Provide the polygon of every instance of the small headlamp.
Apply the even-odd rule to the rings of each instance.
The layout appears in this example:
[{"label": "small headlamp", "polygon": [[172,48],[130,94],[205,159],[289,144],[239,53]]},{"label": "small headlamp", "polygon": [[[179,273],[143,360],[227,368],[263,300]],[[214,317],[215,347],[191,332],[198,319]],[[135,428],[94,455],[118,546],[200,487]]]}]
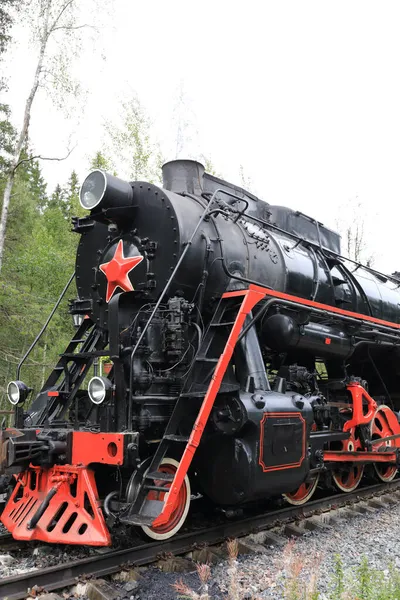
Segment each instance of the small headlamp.
[{"label": "small headlamp", "polygon": [[99,376],[95,376],[89,381],[88,388],[88,394],[90,399],[94,404],[98,405],[109,399],[111,397],[112,387],[112,382],[108,378]]},{"label": "small headlamp", "polygon": [[8,383],[7,390],[7,396],[10,403],[14,405],[22,404],[26,399],[31,390],[24,382],[16,380],[18,381],[12,381]]}]

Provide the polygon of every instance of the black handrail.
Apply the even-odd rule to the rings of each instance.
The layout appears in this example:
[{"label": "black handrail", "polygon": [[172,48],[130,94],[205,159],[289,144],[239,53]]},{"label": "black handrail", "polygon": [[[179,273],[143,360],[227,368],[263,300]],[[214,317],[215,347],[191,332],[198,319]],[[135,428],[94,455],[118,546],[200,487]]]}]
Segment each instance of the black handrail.
[{"label": "black handrail", "polygon": [[16,379],[19,380],[20,378],[20,371],[23,364],[33,349],[36,345],[46,329],[55,312],[60,304],[69,286],[73,280],[75,276],[75,272],[73,272],[68,281],[52,310],[41,330],[34,340],[29,348],[23,357],[20,361],[17,367],[16,374]]}]

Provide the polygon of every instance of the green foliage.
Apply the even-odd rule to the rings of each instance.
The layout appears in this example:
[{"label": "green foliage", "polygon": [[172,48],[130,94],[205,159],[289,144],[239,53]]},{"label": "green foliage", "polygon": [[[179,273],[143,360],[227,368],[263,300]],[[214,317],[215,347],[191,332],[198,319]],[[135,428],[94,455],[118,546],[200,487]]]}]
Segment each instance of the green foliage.
[{"label": "green foliage", "polygon": [[13,22],[12,11],[13,7],[17,4],[16,0],[2,0],[0,7],[0,54],[4,53],[9,42],[11,38],[10,39],[9,31],[11,27]]},{"label": "green foliage", "polygon": [[137,96],[135,95],[128,101],[122,103],[121,120],[107,123],[106,129],[115,161],[113,165],[119,174],[132,180],[144,180],[153,183],[159,182],[163,160],[158,144],[152,139],[151,124]]},{"label": "green foliage", "polygon": [[330,596],[331,600],[337,600],[341,597],[343,593],[345,588],[344,581],[344,576],[343,563],[340,555],[336,554],[334,558],[334,568],[331,585],[332,587],[331,595]]},{"label": "green foliage", "polygon": [[100,151],[97,151],[93,158],[91,159],[90,164],[90,169],[101,169],[105,171],[112,172],[113,168],[111,160],[107,157]]},{"label": "green foliage", "polygon": [[221,178],[222,178],[222,176],[216,169],[213,163],[210,158],[204,155],[200,155],[200,161],[204,164],[205,170],[208,173],[216,177]]},{"label": "green foliage", "polygon": [[14,148],[16,132],[10,121],[10,110],[8,106],[4,104],[0,104],[0,177],[4,177],[10,166],[10,161]]},{"label": "green foliage", "polygon": [[[72,172],[65,186],[58,186],[49,199],[47,189],[38,161],[28,160],[29,154],[26,150],[23,155],[24,160],[17,171],[13,194],[11,199],[7,232],[5,259],[0,279],[0,398],[3,397],[2,408],[8,405],[4,401],[4,393],[8,381],[15,377],[16,365],[39,331],[74,269],[78,236],[71,232],[70,217],[81,210],[78,199],[79,184],[76,173]],[[65,300],[51,322],[47,331],[22,369],[22,377],[34,390],[33,396],[40,388],[73,334],[72,319],[67,310],[67,300]],[[69,297],[74,297],[75,291],[71,285]],[[4,184],[4,178],[0,179],[0,192]]]}]

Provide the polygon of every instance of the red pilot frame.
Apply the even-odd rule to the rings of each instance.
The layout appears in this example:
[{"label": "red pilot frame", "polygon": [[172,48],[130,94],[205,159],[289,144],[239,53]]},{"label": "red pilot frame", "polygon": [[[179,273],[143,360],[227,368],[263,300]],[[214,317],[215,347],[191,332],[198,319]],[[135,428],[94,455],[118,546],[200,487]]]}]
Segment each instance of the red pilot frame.
[{"label": "red pilot frame", "polygon": [[100,504],[95,478],[95,470],[88,465],[98,463],[112,465],[122,465],[124,453],[124,438],[122,434],[75,431],[72,434],[72,460],[70,465],[58,465],[48,468],[32,466],[17,477],[16,485],[8,502],[1,516],[1,521],[17,540],[40,540],[45,542],[102,546],[111,545],[111,539]]}]

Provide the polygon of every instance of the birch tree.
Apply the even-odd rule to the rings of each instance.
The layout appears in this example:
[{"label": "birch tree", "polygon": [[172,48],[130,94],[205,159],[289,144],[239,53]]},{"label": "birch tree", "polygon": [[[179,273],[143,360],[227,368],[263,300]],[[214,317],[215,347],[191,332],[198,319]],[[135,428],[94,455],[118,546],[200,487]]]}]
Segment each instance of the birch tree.
[{"label": "birch tree", "polygon": [[[0,223],[0,271],[3,264],[6,229],[10,202],[17,169],[21,164],[21,154],[28,141],[29,129],[33,105],[39,89],[43,87],[49,92],[55,93],[64,98],[66,93],[76,94],[76,87],[72,85],[65,67],[68,58],[74,51],[81,40],[80,30],[90,26],[85,23],[79,23],[79,5],[78,0],[27,0],[19,4],[19,10],[22,17],[31,28],[33,43],[37,51],[37,59],[29,94],[26,101],[21,129],[17,133],[15,145],[6,175]],[[56,57],[62,57],[63,63],[58,62]],[[45,158],[40,155],[33,158]]]},{"label": "birch tree", "polygon": [[367,266],[372,267],[374,260],[374,255],[368,246],[367,242],[369,235],[366,218],[366,213],[365,208],[357,196],[351,199],[339,208],[340,218],[336,219],[336,228],[341,236],[341,251],[343,255],[357,262],[361,262]]},{"label": "birch tree", "polygon": [[105,128],[110,145],[109,152],[112,158],[108,165],[117,171],[121,177],[125,177],[131,180],[138,180],[142,179],[154,183],[159,182],[161,174],[163,159],[158,143],[154,138],[151,122],[137,95],[133,93],[128,100],[122,102],[120,114],[113,120],[106,123]]}]

